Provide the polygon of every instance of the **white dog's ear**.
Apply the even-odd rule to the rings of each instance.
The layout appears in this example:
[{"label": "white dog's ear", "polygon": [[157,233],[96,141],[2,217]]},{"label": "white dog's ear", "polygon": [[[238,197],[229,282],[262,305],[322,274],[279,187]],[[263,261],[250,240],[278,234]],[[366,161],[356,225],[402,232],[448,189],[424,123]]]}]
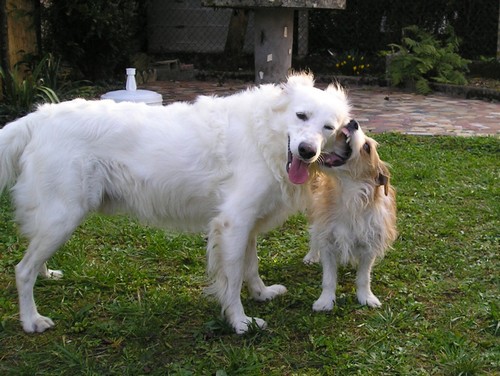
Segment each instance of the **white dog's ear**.
[{"label": "white dog's ear", "polygon": [[283,88],[282,90],[278,96],[273,100],[274,102],[271,106],[272,111],[277,112],[284,112],[288,106],[290,102],[290,97],[287,92]]},{"label": "white dog's ear", "polygon": [[313,87],[314,85],[314,77],[312,73],[310,72],[292,72],[288,77],[287,82],[283,85],[284,89],[290,88],[298,86],[306,86]]},{"label": "white dog's ear", "polygon": [[294,96],[294,92],[297,88],[304,87],[314,87],[314,77],[312,73],[306,72],[292,72],[288,77],[287,82],[280,84],[282,91],[275,103],[272,107],[273,111],[279,112],[284,111],[290,102],[290,98]]},{"label": "white dog's ear", "polygon": [[331,84],[325,89],[328,93],[332,94],[342,101],[346,101],[347,100],[347,96],[345,91],[342,87],[338,82],[336,82]]}]

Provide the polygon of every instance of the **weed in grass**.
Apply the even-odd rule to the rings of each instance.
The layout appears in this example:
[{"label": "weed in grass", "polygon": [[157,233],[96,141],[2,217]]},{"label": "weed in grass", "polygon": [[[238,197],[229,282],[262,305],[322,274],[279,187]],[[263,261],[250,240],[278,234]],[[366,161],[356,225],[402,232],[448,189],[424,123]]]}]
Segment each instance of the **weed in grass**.
[{"label": "weed in grass", "polygon": [[487,327],[490,329],[494,336],[500,336],[500,306],[497,301],[492,301],[490,304],[490,314],[492,322],[493,323]]}]

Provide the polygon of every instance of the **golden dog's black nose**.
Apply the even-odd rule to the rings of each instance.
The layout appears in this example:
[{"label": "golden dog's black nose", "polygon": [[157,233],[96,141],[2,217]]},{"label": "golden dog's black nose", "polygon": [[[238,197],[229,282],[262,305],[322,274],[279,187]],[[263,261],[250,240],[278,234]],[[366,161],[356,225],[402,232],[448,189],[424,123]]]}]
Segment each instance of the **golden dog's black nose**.
[{"label": "golden dog's black nose", "polygon": [[359,123],[357,121],[353,120],[352,120],[347,124],[346,128],[351,132],[352,132],[359,129]]}]

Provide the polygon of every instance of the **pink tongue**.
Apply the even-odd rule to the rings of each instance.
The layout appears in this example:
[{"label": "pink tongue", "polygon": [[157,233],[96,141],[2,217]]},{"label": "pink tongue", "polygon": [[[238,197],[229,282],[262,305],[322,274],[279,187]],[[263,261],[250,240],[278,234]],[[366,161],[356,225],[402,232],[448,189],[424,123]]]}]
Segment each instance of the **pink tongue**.
[{"label": "pink tongue", "polygon": [[309,175],[308,170],[308,165],[299,159],[294,156],[292,159],[291,165],[289,171],[289,178],[292,183],[297,184],[301,184],[305,183],[308,179]]}]

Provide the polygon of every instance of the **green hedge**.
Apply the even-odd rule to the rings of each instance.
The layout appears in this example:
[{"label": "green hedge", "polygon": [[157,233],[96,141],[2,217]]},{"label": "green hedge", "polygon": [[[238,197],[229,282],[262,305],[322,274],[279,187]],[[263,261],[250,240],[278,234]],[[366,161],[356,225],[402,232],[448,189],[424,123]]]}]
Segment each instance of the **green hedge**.
[{"label": "green hedge", "polygon": [[64,61],[70,64],[72,68],[79,70],[83,77],[94,80],[110,78],[115,73],[123,70],[127,64],[130,56],[142,48],[146,41],[145,12],[145,2],[140,0],[114,0],[110,1],[94,0],[52,0],[42,4],[42,23],[44,49],[62,57]]}]

